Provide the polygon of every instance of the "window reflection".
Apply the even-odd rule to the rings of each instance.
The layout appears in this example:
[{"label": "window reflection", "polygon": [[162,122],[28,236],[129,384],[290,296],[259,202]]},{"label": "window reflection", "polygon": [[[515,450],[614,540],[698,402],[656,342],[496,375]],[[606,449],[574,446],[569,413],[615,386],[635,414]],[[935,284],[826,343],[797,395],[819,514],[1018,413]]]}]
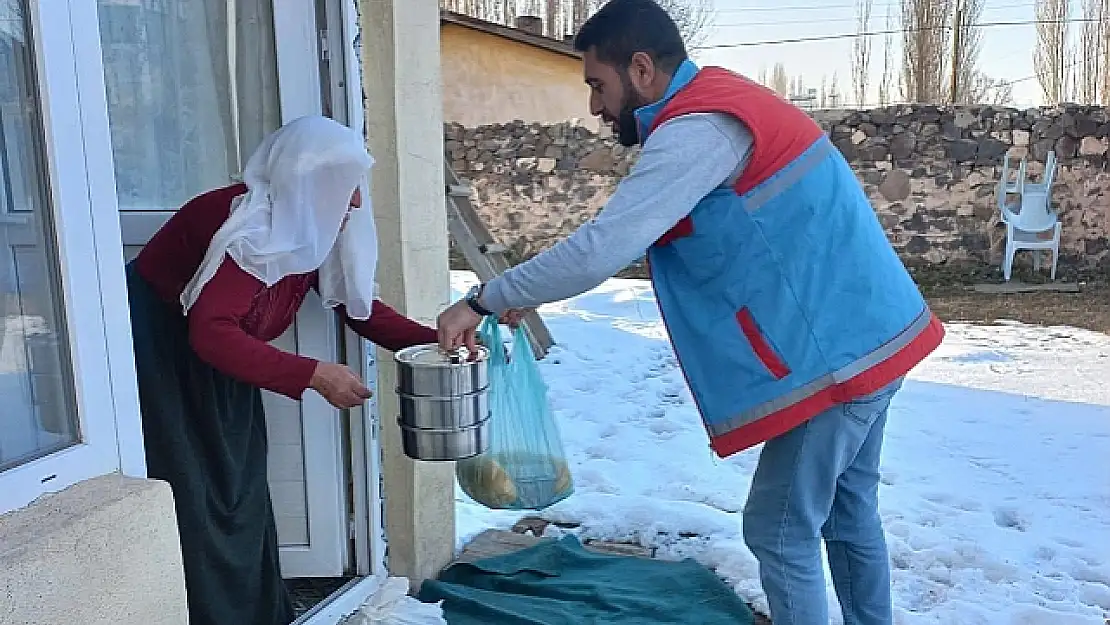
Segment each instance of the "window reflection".
[{"label": "window reflection", "polygon": [[34,63],[26,0],[0,0],[0,471],[77,443],[79,437],[64,321],[57,256],[46,186]]}]

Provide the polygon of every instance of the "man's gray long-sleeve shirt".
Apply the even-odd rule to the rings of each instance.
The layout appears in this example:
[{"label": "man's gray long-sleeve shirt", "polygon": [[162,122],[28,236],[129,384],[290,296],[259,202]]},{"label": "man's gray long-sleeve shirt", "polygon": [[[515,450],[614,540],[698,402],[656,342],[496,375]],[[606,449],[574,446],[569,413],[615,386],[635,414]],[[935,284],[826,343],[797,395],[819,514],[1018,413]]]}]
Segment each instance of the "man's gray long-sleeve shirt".
[{"label": "man's gray long-sleeve shirt", "polygon": [[649,247],[695,208],[699,201],[715,189],[738,177],[748,160],[752,146],[752,135],[740,121],[726,114],[700,113],[676,117],[659,126],[648,138],[637,163],[596,218],[582,225],[566,239],[487,283],[480,302],[492,312],[500,314],[509,309],[528,308],[566,299],[593,289],[641,257]]}]

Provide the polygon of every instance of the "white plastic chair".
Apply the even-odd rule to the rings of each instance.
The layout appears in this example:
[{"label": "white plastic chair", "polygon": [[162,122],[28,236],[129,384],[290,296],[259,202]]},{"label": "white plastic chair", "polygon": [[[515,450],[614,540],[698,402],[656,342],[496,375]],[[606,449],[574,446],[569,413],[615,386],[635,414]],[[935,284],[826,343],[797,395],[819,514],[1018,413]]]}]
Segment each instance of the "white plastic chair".
[{"label": "white plastic chair", "polygon": [[[1054,153],[1050,152],[1047,159],[1043,182],[1035,184],[1026,182],[1024,175],[1018,178],[1018,193],[1020,197],[1020,213],[1014,213],[1010,204],[1005,204],[1003,200],[999,199],[1002,221],[1006,224],[1007,234],[1003,271],[1005,280],[1010,281],[1014,256],[1018,250],[1027,250],[1037,252],[1050,249],[1052,256],[1050,278],[1054,280],[1056,274],[1062,225],[1057,215],[1050,206],[1052,184],[1055,174],[1056,162]],[[1040,253],[1034,254],[1034,270],[1040,270]],[[1045,239],[1042,235],[1051,231],[1051,237]]]}]

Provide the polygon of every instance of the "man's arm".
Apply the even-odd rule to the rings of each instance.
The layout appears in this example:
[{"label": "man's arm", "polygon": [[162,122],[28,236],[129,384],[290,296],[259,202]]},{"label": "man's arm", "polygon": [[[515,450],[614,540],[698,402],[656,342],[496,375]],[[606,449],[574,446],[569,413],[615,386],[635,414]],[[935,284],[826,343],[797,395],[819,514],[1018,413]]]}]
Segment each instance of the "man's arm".
[{"label": "man's arm", "polygon": [[690,114],[672,119],[660,126],[649,138],[637,163],[596,218],[582,225],[571,236],[531,259],[513,268],[486,284],[481,297],[481,304],[496,315],[517,308],[530,308],[575,296],[596,287],[642,256],[646,249],[694,209],[704,197],[740,172],[748,160],[752,143],[750,132],[736,119],[723,114]]}]

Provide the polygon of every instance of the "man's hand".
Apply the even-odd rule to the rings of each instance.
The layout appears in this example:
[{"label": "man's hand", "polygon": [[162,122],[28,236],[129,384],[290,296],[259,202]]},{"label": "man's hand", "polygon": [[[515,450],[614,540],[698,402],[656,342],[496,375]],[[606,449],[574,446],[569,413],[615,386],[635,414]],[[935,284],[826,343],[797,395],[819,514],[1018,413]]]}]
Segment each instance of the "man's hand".
[{"label": "man's hand", "polygon": [[316,391],[327,400],[330,404],[339,409],[347,409],[357,407],[371,397],[372,393],[363,383],[361,379],[346,366],[334,363],[324,362],[318,362],[309,386]]},{"label": "man's hand", "polygon": [[524,316],[531,311],[528,309],[510,309],[503,314],[499,319],[499,323],[507,325],[514,329],[516,329],[521,323]]},{"label": "man's hand", "polygon": [[459,300],[440,314],[437,319],[437,329],[440,348],[449,352],[465,346],[470,354],[477,354],[477,345],[476,330],[482,319],[468,304],[465,300]]}]

